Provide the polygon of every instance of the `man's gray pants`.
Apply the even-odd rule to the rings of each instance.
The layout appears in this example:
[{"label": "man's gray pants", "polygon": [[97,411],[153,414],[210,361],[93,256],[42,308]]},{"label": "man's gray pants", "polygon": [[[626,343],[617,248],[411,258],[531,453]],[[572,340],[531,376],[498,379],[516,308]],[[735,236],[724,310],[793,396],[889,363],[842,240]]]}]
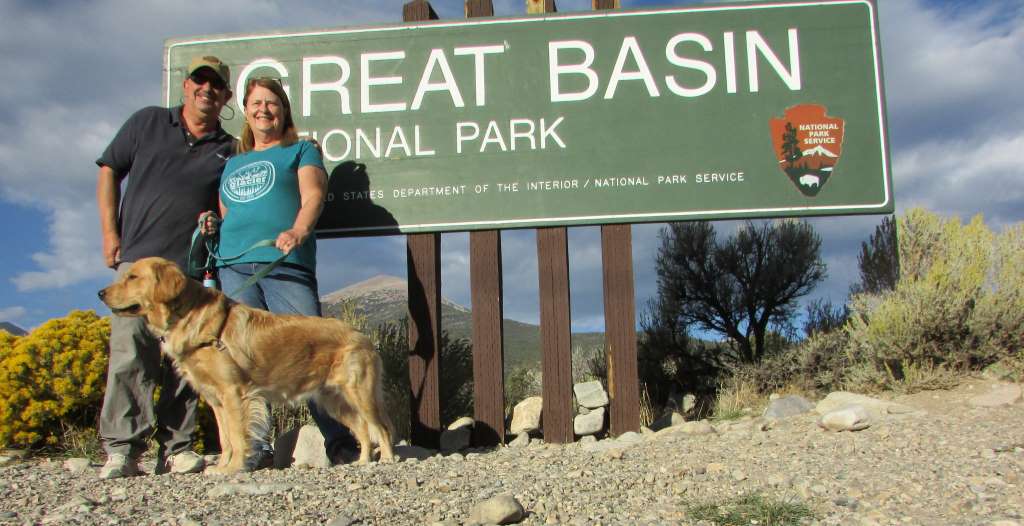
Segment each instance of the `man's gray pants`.
[{"label": "man's gray pants", "polygon": [[[99,422],[99,434],[107,455],[116,453],[137,458],[147,449],[147,439],[153,435],[160,447],[158,454],[161,458],[191,449],[198,397],[185,381],[180,378],[169,360],[161,355],[158,339],[149,332],[142,318],[115,316],[111,317],[110,351],[105,394]],[[124,274],[130,266],[129,262],[118,265],[118,276]],[[154,408],[154,388],[160,385],[160,397]]]}]

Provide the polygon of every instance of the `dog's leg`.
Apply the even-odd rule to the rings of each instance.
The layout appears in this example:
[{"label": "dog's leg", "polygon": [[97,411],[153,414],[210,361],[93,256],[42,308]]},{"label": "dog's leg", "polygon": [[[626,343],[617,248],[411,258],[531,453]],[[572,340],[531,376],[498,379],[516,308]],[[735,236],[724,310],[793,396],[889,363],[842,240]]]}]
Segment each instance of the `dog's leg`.
[{"label": "dog's leg", "polygon": [[221,392],[223,405],[221,412],[225,423],[225,432],[231,453],[227,461],[213,468],[213,473],[224,474],[234,474],[243,468],[245,458],[248,452],[246,416],[244,409],[243,397],[238,387],[230,387]]},{"label": "dog's leg", "polygon": [[227,465],[231,458],[232,454],[231,446],[227,429],[228,423],[225,417],[223,408],[219,401],[215,402],[211,400],[207,400],[214,413],[218,429],[218,434],[221,451],[217,464],[217,468],[222,468]]},{"label": "dog's leg", "polygon": [[[345,385],[343,391],[349,404],[354,408],[359,417],[359,422],[353,430],[362,449],[360,454],[359,463],[369,463],[372,444],[370,436],[371,431],[377,436],[381,450],[380,461],[389,462],[393,460],[391,440],[387,417],[383,412],[383,404],[377,395],[378,383],[372,381],[350,382]],[[377,376],[371,373],[370,378]]]}]

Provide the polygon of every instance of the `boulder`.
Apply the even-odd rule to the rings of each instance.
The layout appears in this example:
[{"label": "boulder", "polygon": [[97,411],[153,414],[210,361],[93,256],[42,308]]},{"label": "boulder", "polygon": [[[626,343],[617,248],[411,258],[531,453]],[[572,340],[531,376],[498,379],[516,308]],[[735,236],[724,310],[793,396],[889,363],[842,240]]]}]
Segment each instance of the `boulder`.
[{"label": "boulder", "polygon": [[815,409],[815,405],[803,397],[798,395],[782,396],[770,401],[768,406],[763,413],[764,417],[770,419],[782,419],[810,412]]},{"label": "boulder", "polygon": [[608,395],[600,381],[595,380],[576,384],[572,387],[578,404],[589,409],[594,409],[607,406],[609,403]]},{"label": "boulder", "polygon": [[574,418],[574,433],[578,436],[582,436],[593,435],[599,432],[604,428],[605,416],[605,410],[602,406],[601,408],[594,409],[587,414],[579,415]]},{"label": "boulder", "polygon": [[834,431],[855,431],[865,429],[871,425],[871,417],[867,409],[859,405],[853,405],[825,413],[819,420],[818,425],[827,430]]},{"label": "boulder", "polygon": [[539,430],[541,427],[541,415],[543,403],[542,397],[537,396],[527,398],[520,402],[514,407],[512,421],[510,425],[510,432],[517,435]]},{"label": "boulder", "polygon": [[300,428],[291,430],[283,434],[274,443],[274,467],[280,469],[292,466],[303,466],[323,468],[331,467],[331,462],[325,451],[325,440],[318,427],[308,423]]}]

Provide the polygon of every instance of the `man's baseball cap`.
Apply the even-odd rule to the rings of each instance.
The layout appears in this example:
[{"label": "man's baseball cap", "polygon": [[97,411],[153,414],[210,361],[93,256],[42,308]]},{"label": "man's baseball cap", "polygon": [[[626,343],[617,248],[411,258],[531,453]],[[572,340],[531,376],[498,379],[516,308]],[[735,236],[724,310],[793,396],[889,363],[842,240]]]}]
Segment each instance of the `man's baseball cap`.
[{"label": "man's baseball cap", "polygon": [[191,76],[198,69],[205,67],[209,68],[223,80],[226,85],[230,85],[230,72],[229,67],[218,58],[214,56],[196,56],[190,63],[187,70],[187,76]]}]

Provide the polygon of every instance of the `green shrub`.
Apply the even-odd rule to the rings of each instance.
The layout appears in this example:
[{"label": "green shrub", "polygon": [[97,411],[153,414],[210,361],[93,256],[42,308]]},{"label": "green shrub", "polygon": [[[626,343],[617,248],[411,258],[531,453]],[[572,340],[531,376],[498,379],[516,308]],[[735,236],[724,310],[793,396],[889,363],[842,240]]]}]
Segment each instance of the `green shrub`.
[{"label": "green shrub", "polygon": [[1024,224],[1018,224],[1008,228],[996,238],[992,259],[992,267],[989,276],[990,282],[977,302],[969,324],[970,329],[977,339],[976,355],[980,361],[989,363],[1020,354],[1020,350],[1024,344]]},{"label": "green shrub", "polygon": [[0,335],[0,445],[26,447],[57,446],[68,428],[93,427],[102,400],[108,358],[109,318],[99,318],[93,311],[73,311],[67,317],[50,320],[26,336],[15,338]]},{"label": "green shrub", "polygon": [[870,363],[879,371],[890,371],[896,379],[902,378],[902,365],[929,366],[943,365],[960,370],[981,365],[990,360],[977,344],[978,336],[971,328],[975,307],[990,288],[993,236],[979,216],[963,226],[957,218],[946,219],[917,208],[898,221],[902,276],[896,288],[888,293],[855,295],[852,301],[852,312],[847,329],[850,339],[849,352],[853,361]]},{"label": "green shrub", "polygon": [[734,497],[723,502],[698,502],[685,505],[689,519],[710,523],[716,526],[735,526],[752,524],[767,526],[796,526],[816,518],[815,512],[807,505],[796,500],[764,496],[758,493]]},{"label": "green shrub", "polygon": [[[409,352],[407,321],[403,319],[401,323],[385,323],[378,327],[371,336],[377,345],[384,364],[385,402],[394,427],[394,439],[399,440],[410,437],[411,391],[408,366]],[[468,339],[451,340],[447,332],[442,330],[439,363],[439,394],[441,425],[446,426],[461,416],[473,416],[473,391],[472,346]]]}]

